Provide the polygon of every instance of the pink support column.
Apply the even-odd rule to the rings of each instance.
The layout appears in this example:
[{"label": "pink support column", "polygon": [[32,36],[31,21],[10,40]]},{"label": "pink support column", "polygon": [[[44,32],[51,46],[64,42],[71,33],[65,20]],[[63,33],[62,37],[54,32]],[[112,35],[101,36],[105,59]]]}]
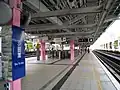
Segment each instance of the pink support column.
[{"label": "pink support column", "polygon": [[45,42],[41,40],[40,43],[41,41],[41,58],[44,62],[46,60],[46,56],[45,47]]},{"label": "pink support column", "polygon": [[70,54],[71,52],[70,60],[73,61],[74,61],[74,40],[71,40],[70,43]]},{"label": "pink support column", "polygon": [[[20,5],[21,1],[22,0],[10,0],[10,5],[13,9],[13,18],[11,22],[11,25],[19,26],[20,28],[20,17],[21,9],[16,6]],[[21,79],[17,79],[19,80],[11,81],[10,82],[10,90],[22,90],[21,87]],[[18,73],[19,73],[19,72],[18,71]]]},{"label": "pink support column", "polygon": [[22,90],[21,87],[21,79],[17,79],[19,80],[11,81],[10,84],[10,90]]}]

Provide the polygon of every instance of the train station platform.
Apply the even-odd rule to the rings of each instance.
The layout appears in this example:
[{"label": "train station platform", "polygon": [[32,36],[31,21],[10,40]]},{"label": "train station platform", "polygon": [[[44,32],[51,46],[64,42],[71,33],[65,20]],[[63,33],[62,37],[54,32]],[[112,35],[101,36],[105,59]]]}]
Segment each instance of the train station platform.
[{"label": "train station platform", "polygon": [[[119,85],[115,83],[116,81],[112,79],[114,78],[109,76],[110,72],[108,75],[108,71],[105,70],[105,67],[101,66],[101,64],[97,58],[92,54],[94,53],[88,53],[90,54],[85,54],[84,56],[77,65],[71,73],[70,75],[66,76],[66,73],[70,72],[68,71],[75,65],[70,65],[70,60],[62,60],[53,64],[48,65],[42,64],[28,64],[27,75],[22,81],[22,90],[59,90],[58,88],[60,88],[60,90],[116,90],[120,90],[119,87],[115,86],[114,84]],[[63,81],[61,80],[67,77],[67,79]],[[80,55],[79,59],[81,57]]]},{"label": "train station platform", "polygon": [[[40,64],[36,63],[33,64],[27,63],[26,68],[27,75],[22,80],[22,90],[120,90],[120,84],[118,84],[118,83],[109,72],[96,57],[92,52],[90,53],[86,53],[82,58],[82,55],[77,56],[75,61],[71,63],[71,62],[69,59],[61,60],[52,64]],[[1,89],[0,87],[0,90],[4,90],[5,89]],[[0,83],[1,86],[3,84],[1,83]],[[79,61],[80,59],[80,63]]]},{"label": "train station platform", "polygon": [[[72,69],[72,67],[76,61],[79,61],[77,60],[83,56],[81,55],[80,55],[76,57],[74,62],[70,61],[72,60],[66,59],[60,60],[57,62],[50,64],[32,63],[34,64],[30,63],[27,63],[26,67],[27,73],[26,77],[23,78],[22,83],[22,90],[46,90],[46,88],[50,85],[52,89],[53,85],[51,86],[51,84],[56,84],[57,82],[58,81],[68,72],[71,67]],[[50,87],[49,90],[51,90]]]},{"label": "train station platform", "polygon": [[[70,76],[62,86],[60,90],[120,90],[120,89],[120,85],[117,83],[116,85],[115,81],[116,83],[117,81],[116,82],[114,78],[113,80],[113,78],[110,74],[110,72],[108,75],[108,71],[105,70],[105,68],[91,52],[90,54],[86,54],[79,63],[79,64],[75,69]],[[118,84],[119,85],[119,86],[117,86]]]}]

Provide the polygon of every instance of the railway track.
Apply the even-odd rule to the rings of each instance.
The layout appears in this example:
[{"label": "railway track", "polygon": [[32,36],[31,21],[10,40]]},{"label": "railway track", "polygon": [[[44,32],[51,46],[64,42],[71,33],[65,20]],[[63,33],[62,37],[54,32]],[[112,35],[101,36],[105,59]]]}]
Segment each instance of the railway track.
[{"label": "railway track", "polygon": [[[103,62],[103,64],[111,73],[116,79],[120,84],[120,60],[115,60],[117,59],[112,58],[109,56],[108,56],[101,51],[94,50],[93,52],[98,58],[101,62],[102,64]],[[115,57],[115,56],[114,55],[114,57]]]},{"label": "railway track", "polygon": [[101,51],[108,54],[118,57],[120,57],[120,52],[115,52],[103,50],[99,50]]}]

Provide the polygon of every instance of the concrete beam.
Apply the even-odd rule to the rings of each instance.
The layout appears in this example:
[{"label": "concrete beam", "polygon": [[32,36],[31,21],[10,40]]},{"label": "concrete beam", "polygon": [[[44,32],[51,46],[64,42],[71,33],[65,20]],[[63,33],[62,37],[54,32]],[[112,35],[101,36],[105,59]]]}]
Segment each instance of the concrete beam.
[{"label": "concrete beam", "polygon": [[70,9],[58,10],[54,11],[42,12],[37,13],[33,14],[32,13],[32,18],[43,18],[50,17],[61,16],[66,15],[79,14],[85,14],[94,13],[98,13],[102,11],[101,7],[102,7],[102,5],[100,6],[95,6],[91,7],[79,8]]},{"label": "concrete beam", "polygon": [[66,25],[47,25],[49,26],[45,25],[40,26],[42,25],[28,25],[30,26],[25,29],[27,31],[39,31],[52,30],[59,29],[57,30],[62,29],[68,29],[81,28],[89,28],[94,27],[98,24],[89,24],[85,25],[68,25],[70,26]]}]

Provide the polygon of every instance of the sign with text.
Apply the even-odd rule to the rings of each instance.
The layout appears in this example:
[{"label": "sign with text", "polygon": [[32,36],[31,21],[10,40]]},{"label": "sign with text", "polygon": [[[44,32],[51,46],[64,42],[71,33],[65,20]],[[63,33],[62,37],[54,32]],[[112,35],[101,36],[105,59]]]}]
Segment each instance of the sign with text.
[{"label": "sign with text", "polygon": [[93,42],[93,38],[80,38],[79,37],[78,42]]},{"label": "sign with text", "polygon": [[17,79],[21,78],[25,76],[25,53],[24,38],[24,29],[18,28],[20,27],[12,26],[12,79],[13,81]]}]

